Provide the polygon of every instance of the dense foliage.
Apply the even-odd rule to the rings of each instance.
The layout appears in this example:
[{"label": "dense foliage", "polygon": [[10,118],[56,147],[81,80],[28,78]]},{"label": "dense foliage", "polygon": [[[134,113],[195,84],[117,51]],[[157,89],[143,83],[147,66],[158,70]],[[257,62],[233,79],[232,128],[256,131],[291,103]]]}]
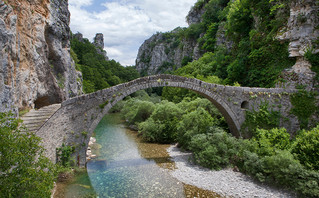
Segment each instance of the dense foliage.
[{"label": "dense foliage", "polygon": [[[309,62],[310,60],[311,66],[312,64],[311,70],[315,72],[316,72],[316,80],[319,81],[319,53],[314,54],[312,50],[308,50],[305,55],[306,58]],[[319,45],[318,42],[319,44],[319,39],[315,42],[317,42],[317,46]]]},{"label": "dense foliage", "polygon": [[261,103],[260,106],[258,110],[253,109],[252,111],[246,111],[246,117],[245,122],[241,125],[242,136],[246,137],[251,137],[256,135],[256,130],[259,129],[269,129],[274,128],[279,126],[280,118],[280,113],[277,111],[272,111],[274,110],[269,111],[269,107],[268,103]]},{"label": "dense foliage", "polygon": [[[227,167],[236,167],[241,171],[250,175],[260,181],[290,189],[296,191],[300,196],[307,197],[318,197],[319,171],[318,163],[319,159],[318,147],[319,137],[319,126],[309,131],[304,130],[300,132],[296,138],[293,140],[284,128],[276,128],[279,123],[280,114],[276,111],[270,110],[267,103],[262,104],[260,110],[247,111],[248,120],[245,124],[245,130],[249,135],[250,139],[235,138],[228,132],[224,118],[212,104],[207,99],[186,97],[176,103],[151,99],[146,93],[140,92],[137,98],[130,98],[124,101],[122,113],[129,123],[138,125],[139,132],[145,141],[167,143],[177,142],[182,149],[189,150],[194,153],[194,161],[203,166],[213,169],[221,169]],[[146,104],[147,108],[139,108],[140,104]]]},{"label": "dense foliage", "polygon": [[318,170],[319,170],[319,149],[318,151],[319,145],[319,124],[318,126],[309,131],[303,130],[300,133],[296,138],[296,140],[294,143],[292,150],[293,153],[297,154],[297,158],[299,159],[302,164],[311,169]]},{"label": "dense foliage", "polygon": [[[196,40],[200,45],[201,51],[204,55],[201,59],[191,62],[191,57],[184,57],[182,67],[173,73],[179,75],[194,77],[200,75],[204,77],[211,76],[216,76],[221,79],[220,83],[232,85],[237,82],[242,85],[256,87],[273,87],[277,81],[280,73],[286,68],[290,67],[295,63],[295,59],[289,58],[288,49],[288,42],[283,42],[274,38],[280,33],[281,28],[286,24],[289,16],[289,0],[276,1],[270,0],[263,0],[259,1],[251,0],[237,0],[233,1],[225,0],[199,0],[192,9],[200,13],[203,8],[205,11],[201,17],[201,22],[192,24],[187,28],[178,28],[173,31],[168,33],[164,33],[163,39],[167,43],[176,43],[175,47],[183,48],[183,40]],[[225,41],[217,45],[218,38]],[[316,61],[315,58],[309,54],[309,59]],[[165,72],[165,69],[161,68],[161,72]]]},{"label": "dense foliage", "polygon": [[71,40],[71,54],[73,59],[76,63],[76,68],[82,72],[83,76],[83,87],[85,93],[89,93],[116,85],[117,84],[125,82],[130,81],[139,77],[137,70],[131,66],[123,67],[117,62],[113,60],[107,61],[103,55],[98,53],[96,47],[87,39],[83,39],[83,41],[79,41],[76,37]]},{"label": "dense foliage", "polygon": [[[229,134],[225,120],[217,110],[208,100],[201,98],[193,92],[183,89],[165,87],[161,93],[164,101],[153,104],[155,108],[149,108],[142,110],[148,116],[138,119],[132,119],[139,127],[139,132],[146,141],[167,143],[176,142],[183,149],[192,151],[194,155],[194,161],[203,166],[214,169],[219,169],[227,167],[237,167],[240,171],[248,174],[260,181],[296,191],[301,197],[319,197],[319,175],[318,158],[319,126],[312,129],[308,128],[311,117],[317,110],[315,99],[316,94],[302,90],[290,97],[292,105],[290,113],[297,116],[303,129],[296,137],[291,137],[284,128],[278,128],[281,117],[280,112],[272,110],[267,103],[261,104],[260,109],[254,109],[246,112],[246,120],[242,127],[241,135],[246,139],[236,138]],[[288,57],[288,43],[276,39],[281,29],[286,23],[289,16],[289,0],[233,0],[198,0],[192,10],[205,10],[200,23],[193,24],[188,28],[178,28],[171,32],[164,34],[163,40],[168,43],[174,42],[174,48],[178,47],[182,48],[183,39],[197,40],[203,53],[202,57],[194,61],[189,57],[184,57],[182,67],[172,72],[174,74],[202,80],[210,83],[262,87],[273,87],[277,81],[279,75],[284,69],[292,66],[296,61]],[[312,65],[312,70],[318,73],[318,55],[309,50],[305,55]],[[123,112],[127,114],[131,113],[135,115],[138,108],[132,109],[132,98],[125,102]],[[217,45],[217,39],[223,33],[225,37],[224,45]],[[137,102],[149,104],[150,100],[146,100]],[[164,65],[161,69],[165,71]]]},{"label": "dense foliage", "polygon": [[291,109],[291,113],[297,116],[300,123],[300,129],[304,129],[308,128],[309,124],[310,117],[315,113],[318,113],[318,108],[317,108],[315,96],[319,94],[315,92],[309,92],[305,90],[301,89],[296,93],[292,95],[291,95],[290,99],[291,103],[293,106]]},{"label": "dense foliage", "polygon": [[44,156],[44,148],[40,146],[40,138],[23,128],[18,128],[19,123],[18,120],[14,119],[12,114],[4,113],[0,113],[0,197],[51,197],[51,190],[53,187],[53,183],[56,177],[56,168],[49,159]]}]

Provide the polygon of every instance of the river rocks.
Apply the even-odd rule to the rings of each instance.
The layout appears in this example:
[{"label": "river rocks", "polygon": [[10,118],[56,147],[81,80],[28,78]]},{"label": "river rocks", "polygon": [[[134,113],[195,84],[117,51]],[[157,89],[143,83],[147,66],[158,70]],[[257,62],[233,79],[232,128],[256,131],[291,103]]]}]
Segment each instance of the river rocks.
[{"label": "river rocks", "polygon": [[253,181],[251,178],[239,172],[235,172],[232,170],[228,169],[217,171],[213,171],[193,164],[188,160],[192,157],[191,153],[182,152],[175,146],[171,146],[168,150],[169,154],[175,162],[177,168],[171,172],[172,176],[184,183],[196,186],[204,189],[213,191],[223,196],[228,197],[237,197],[235,198],[244,197],[271,197],[273,198],[278,197],[282,198],[287,197],[296,197],[295,195],[284,191],[280,191],[258,183]]},{"label": "river rocks", "polygon": [[77,77],[73,61],[70,57],[69,48],[69,36],[70,32],[69,25],[69,14],[67,1],[50,0],[36,0],[31,2],[26,0],[16,1],[0,1],[0,44],[1,48],[0,57],[0,89],[4,91],[0,91],[0,111],[6,111],[14,109],[14,106],[19,108],[34,107],[39,108],[51,104],[60,102],[81,92],[78,88]]},{"label": "river rocks", "polygon": [[96,142],[96,138],[92,137],[90,137],[90,142],[89,140],[88,147],[86,153],[86,160],[88,161],[92,159],[98,157],[94,154],[92,154],[92,148],[93,146]]}]

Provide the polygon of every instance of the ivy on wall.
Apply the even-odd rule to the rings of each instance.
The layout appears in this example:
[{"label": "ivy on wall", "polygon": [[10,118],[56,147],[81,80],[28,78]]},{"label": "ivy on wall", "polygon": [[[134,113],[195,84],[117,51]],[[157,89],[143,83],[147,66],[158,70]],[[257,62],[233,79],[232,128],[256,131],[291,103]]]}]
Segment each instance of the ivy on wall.
[{"label": "ivy on wall", "polygon": [[309,92],[301,88],[298,92],[290,96],[290,101],[293,106],[290,112],[291,113],[297,116],[300,124],[300,128],[302,129],[306,129],[308,128],[309,120],[310,116],[313,115],[318,107],[316,105],[316,101],[315,96],[318,95],[314,92]]}]

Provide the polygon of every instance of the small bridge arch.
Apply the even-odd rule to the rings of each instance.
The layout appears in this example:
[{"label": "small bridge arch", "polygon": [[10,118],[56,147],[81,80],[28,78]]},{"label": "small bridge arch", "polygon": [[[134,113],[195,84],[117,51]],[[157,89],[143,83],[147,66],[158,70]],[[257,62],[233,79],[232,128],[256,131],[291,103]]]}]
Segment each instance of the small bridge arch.
[{"label": "small bridge arch", "polygon": [[[171,75],[163,74],[139,78],[130,82],[121,84],[102,90],[70,99],[63,102],[61,108],[37,131],[37,135],[43,139],[43,146],[45,147],[47,156],[53,161],[56,162],[56,148],[61,147],[62,143],[75,147],[76,151],[74,155],[78,157],[80,166],[86,164],[86,152],[89,140],[93,132],[97,125],[103,117],[114,105],[125,97],[139,90],[156,87],[178,87],[192,90],[204,96],[215,105],[225,118],[233,135],[240,136],[240,127],[245,119],[245,110],[258,107],[262,101],[267,101],[274,106],[290,105],[288,90],[280,89],[251,88],[245,87],[236,87],[220,85],[208,83],[195,79]],[[283,113],[289,115],[285,110]]]}]

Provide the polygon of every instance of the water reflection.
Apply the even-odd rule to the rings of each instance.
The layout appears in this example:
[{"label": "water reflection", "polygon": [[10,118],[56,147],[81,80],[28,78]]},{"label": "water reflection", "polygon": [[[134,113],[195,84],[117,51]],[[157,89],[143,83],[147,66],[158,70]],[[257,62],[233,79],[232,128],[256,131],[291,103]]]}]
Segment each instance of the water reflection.
[{"label": "water reflection", "polygon": [[[97,142],[103,147],[100,150],[100,156],[95,160],[88,162],[87,167],[88,172],[92,185],[99,197],[184,197],[184,188],[182,183],[170,176],[167,169],[160,168],[157,164],[160,164],[165,167],[171,167],[172,162],[167,154],[163,156],[162,152],[153,152],[158,148],[152,148],[152,146],[143,147],[144,143],[136,141],[136,135],[133,135],[120,125],[118,125],[119,121],[118,117],[113,115],[114,116],[107,116],[103,119],[95,130]],[[139,150],[142,146],[144,149]]]}]

